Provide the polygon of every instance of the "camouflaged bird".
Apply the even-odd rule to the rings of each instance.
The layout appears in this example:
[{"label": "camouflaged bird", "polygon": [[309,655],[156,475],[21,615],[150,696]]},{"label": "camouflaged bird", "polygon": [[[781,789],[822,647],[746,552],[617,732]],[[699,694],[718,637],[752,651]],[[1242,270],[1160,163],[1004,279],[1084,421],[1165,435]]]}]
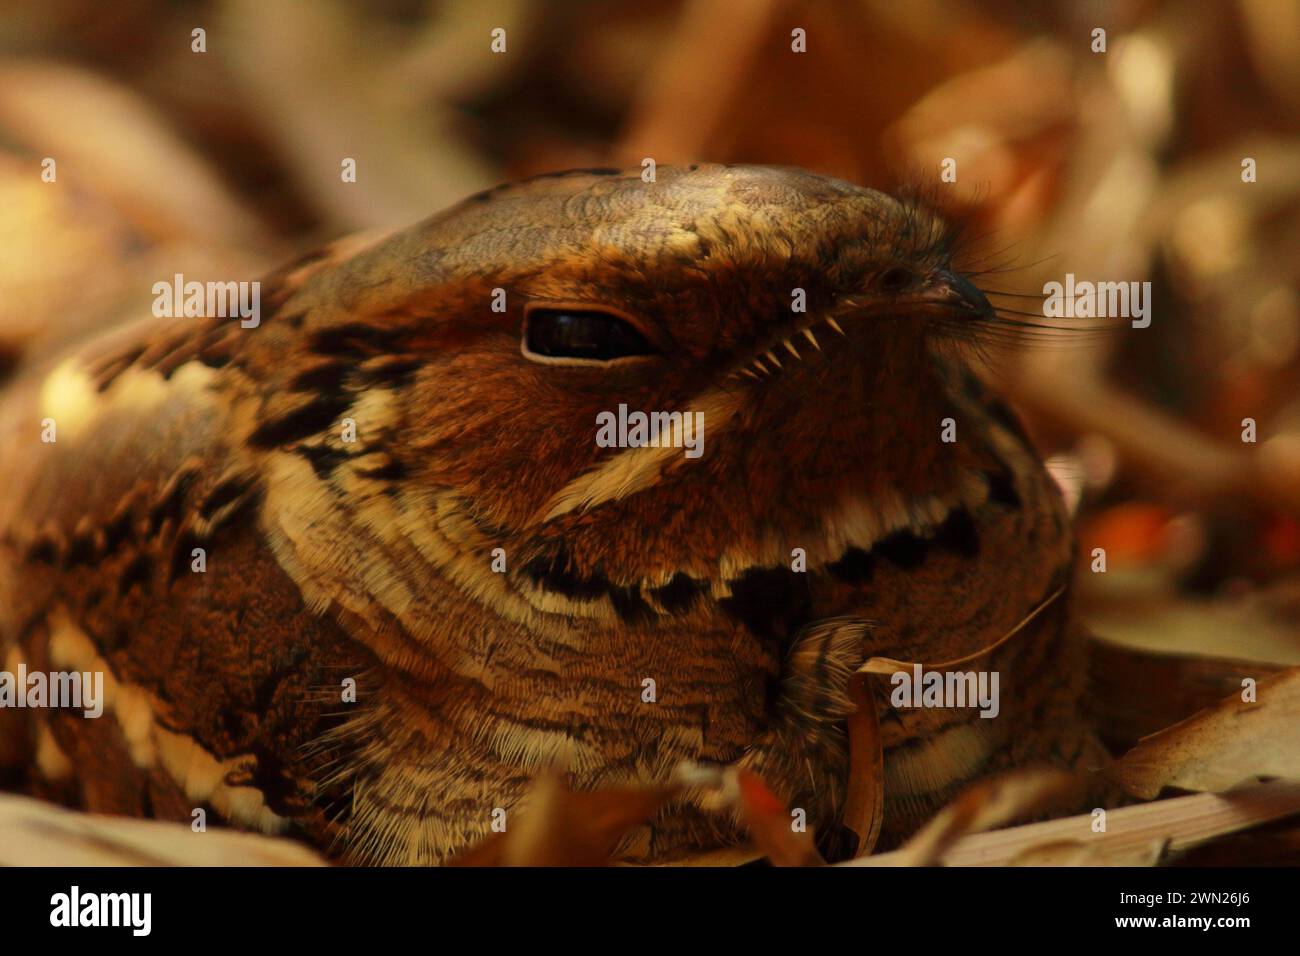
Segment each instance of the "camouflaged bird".
[{"label": "camouflaged bird", "polygon": [[[1001,673],[1000,715],[988,720],[973,708],[882,708],[885,843],[907,833],[963,784],[995,770],[1038,761],[1078,766],[1100,753],[1076,714],[1083,669],[1062,590],[1072,573],[1072,539],[1061,498],[1011,414],[969,372],[961,348],[1001,319],[953,261],[946,227],[918,205],[804,171],[757,167],[660,168],[657,183],[613,170],[573,171],[495,188],[379,242],[335,245],[263,280],[260,325],[214,318],[152,319],[121,330],[11,384],[3,405],[0,610],[6,668],[105,671],[107,708],[99,721],[66,710],[0,711],[23,788],[91,811],[185,820],[199,807],[233,825],[301,836],[351,863],[437,864],[490,832],[496,810],[513,808],[538,770],[559,764],[578,788],[665,778],[681,760],[751,767],[831,845],[841,831],[848,772],[846,680],[868,656],[936,662],[979,653],[1046,608],[977,666]],[[733,823],[683,798],[626,841],[621,858],[658,861],[742,839]],[[595,441],[598,420],[619,408],[703,414],[703,454],[693,459],[671,443],[608,448]]]}]

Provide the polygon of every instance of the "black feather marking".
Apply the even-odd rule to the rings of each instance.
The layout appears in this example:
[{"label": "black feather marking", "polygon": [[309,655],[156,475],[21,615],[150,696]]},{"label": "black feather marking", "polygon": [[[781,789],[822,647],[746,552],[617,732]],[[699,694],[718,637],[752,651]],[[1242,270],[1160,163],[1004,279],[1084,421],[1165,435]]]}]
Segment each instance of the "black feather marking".
[{"label": "black feather marking", "polygon": [[147,534],[151,536],[156,535],[169,518],[174,524],[178,523],[183,512],[184,501],[198,477],[198,470],[187,470],[178,474],[166,494],[150,511],[147,523]]},{"label": "black feather marking", "polygon": [[705,587],[705,582],[699,581],[679,571],[665,585],[651,590],[651,596],[668,612],[672,614],[685,613],[697,602]]},{"label": "black feather marking", "polygon": [[586,601],[595,600],[609,592],[612,584],[605,577],[598,575],[587,577],[576,574],[572,569],[572,561],[567,552],[560,550],[554,553],[533,558],[523,565],[522,572],[541,588],[574,600]]},{"label": "black feather marking", "polygon": [[1006,507],[1017,510],[1022,507],[1022,500],[1017,490],[1014,477],[1010,471],[1006,469],[985,471],[985,477],[988,485],[990,500]]},{"label": "black feather marking", "polygon": [[94,563],[96,552],[93,534],[85,533],[72,535],[69,548],[64,560],[64,567],[69,568],[83,565],[88,566]]},{"label": "black feather marking", "polygon": [[904,530],[896,532],[878,541],[872,551],[903,569],[915,568],[925,561],[928,550],[928,542],[911,531]]},{"label": "black feather marking", "polygon": [[307,459],[317,477],[323,480],[328,479],[334,470],[350,457],[343,452],[325,445],[301,445],[296,448],[297,453]]},{"label": "black feather marking", "polygon": [[348,363],[332,363],[317,366],[300,373],[291,380],[287,389],[295,392],[316,391],[338,392],[351,367]]},{"label": "black feather marking", "polygon": [[132,529],[132,514],[130,509],[124,509],[120,514],[109,522],[105,529],[105,539],[104,554],[110,554],[116,551],[130,536]]},{"label": "black feather marking", "polygon": [[387,385],[395,387],[403,386],[409,383],[417,370],[423,365],[422,361],[416,358],[397,358],[364,370],[363,377],[366,383],[376,385]]},{"label": "black feather marking", "polygon": [[118,580],[118,590],[119,596],[125,596],[137,583],[143,590],[148,585],[154,565],[153,559],[150,555],[141,553],[137,555],[123,570]]},{"label": "black feather marking", "polygon": [[312,336],[310,348],[317,354],[342,356],[365,357],[392,352],[398,348],[405,334],[404,330],[361,323],[354,323],[324,329],[317,332]]},{"label": "black feather marking", "polygon": [[807,574],[794,571],[783,566],[768,568],[750,568],[739,578],[731,583],[732,596],[719,600],[720,607],[759,636],[774,639],[789,638],[810,619],[812,598]]},{"label": "black feather marking", "polygon": [[980,548],[979,535],[974,521],[969,511],[965,507],[954,509],[940,527],[934,539],[936,544],[952,551],[965,558],[973,558],[979,555]]},{"label": "black feather marking", "polygon": [[26,552],[27,559],[31,561],[53,565],[57,563],[59,557],[58,548],[54,540],[47,536],[41,536],[31,543]]},{"label": "black feather marking", "polygon": [[[567,551],[559,550],[553,553],[534,557],[522,566],[522,572],[539,587],[573,600],[588,601],[607,596],[617,614],[625,623],[641,623],[656,618],[655,610],[645,598],[639,585],[617,586],[602,574],[580,575],[573,571],[573,563]],[[704,591],[706,584],[679,572],[666,584],[649,592],[664,610],[672,615],[688,611]]]},{"label": "black feather marking", "polygon": [[637,624],[652,620],[655,616],[654,611],[641,595],[639,586],[629,587],[611,587],[608,592],[612,605],[622,621],[629,624]]},{"label": "black feather marking", "polygon": [[199,512],[205,519],[209,519],[222,507],[238,499],[247,492],[251,485],[251,480],[241,476],[235,476],[219,483],[209,493],[200,505]]},{"label": "black feather marking", "polygon": [[919,567],[928,557],[931,547],[940,547],[966,558],[972,558],[978,555],[980,546],[978,532],[973,519],[968,510],[963,507],[952,511],[942,525],[937,528],[931,537],[925,538],[909,530],[898,531],[879,541],[873,549],[873,554],[878,554],[904,570]]},{"label": "black feather marking", "polygon": [[215,535],[218,530],[237,524],[255,512],[263,499],[263,488],[257,487],[242,495],[238,500],[236,506],[228,510],[217,520],[212,524],[211,533]]},{"label": "black feather marking", "polygon": [[345,395],[322,395],[309,402],[285,413],[279,417],[262,423],[248,439],[248,444],[258,448],[269,448],[310,437],[329,427],[351,403]]},{"label": "black feather marking", "polygon": [[360,469],[356,472],[362,477],[374,480],[395,482],[405,479],[408,475],[408,470],[405,464],[397,459],[392,459],[383,465],[368,469]]},{"label": "black feather marking", "polygon": [[857,547],[850,547],[844,553],[839,560],[827,566],[831,574],[843,581],[853,584],[859,584],[869,582],[874,570],[874,558],[872,554]]}]

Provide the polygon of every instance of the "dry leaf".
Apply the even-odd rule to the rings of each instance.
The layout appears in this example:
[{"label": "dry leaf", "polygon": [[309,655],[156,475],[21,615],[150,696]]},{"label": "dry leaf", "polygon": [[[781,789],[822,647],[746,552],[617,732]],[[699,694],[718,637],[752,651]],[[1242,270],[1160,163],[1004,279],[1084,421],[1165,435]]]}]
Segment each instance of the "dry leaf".
[{"label": "dry leaf", "polygon": [[164,122],[152,107],[123,86],[102,75],[53,61],[17,60],[0,67],[0,125],[12,137],[58,159],[59,176],[107,198],[149,237],[221,246],[234,250],[258,245],[262,238],[258,219],[225,186],[217,175]]},{"label": "dry leaf", "polygon": [[921,866],[934,864],[952,844],[965,835],[1003,825],[1018,817],[1035,814],[1075,798],[1083,785],[1083,779],[1077,775],[1055,770],[1022,770],[981,781],[966,790],[922,828],[895,855],[895,865]]},{"label": "dry leaf", "polygon": [[[1049,865],[1054,859],[1073,866],[1065,847],[1072,844],[1092,849],[1086,858],[1110,866],[1154,865],[1165,854],[1178,853],[1222,837],[1300,814],[1300,784],[1283,781],[1254,785],[1226,794],[1199,794],[1115,809],[1107,812],[1104,831],[1095,831],[1096,819],[1091,813],[968,836],[954,842],[936,861],[946,866],[1004,866],[1016,861],[1033,865]],[[839,864],[849,866],[896,866],[911,863],[911,854],[905,849]]]},{"label": "dry leaf", "polygon": [[1104,865],[1103,860],[1097,849],[1076,841],[1063,840],[1056,842],[1047,842],[1030,847],[1019,853],[1005,863],[1009,866],[1097,866]]},{"label": "dry leaf", "polygon": [[1257,703],[1244,702],[1238,693],[1184,721],[1141,741],[1110,768],[1108,776],[1131,794],[1146,799],[1155,798],[1165,786],[1200,791],[1221,791],[1254,777],[1300,778],[1300,668],[1293,668],[1260,681],[1256,688]]},{"label": "dry leaf", "polygon": [[883,822],[884,794],[883,748],[875,699],[869,675],[860,669],[849,680],[848,693],[857,710],[847,718],[850,763],[848,784],[842,818],[842,824],[858,836],[858,843],[854,851],[854,856],[862,856],[874,850]]},{"label": "dry leaf", "polygon": [[805,829],[798,831],[793,825],[793,816],[783,803],[771,792],[758,776],[747,770],[739,770],[738,775],[738,807],[741,817],[758,847],[772,864],[779,866],[823,866],[824,861],[816,849],[812,832]]},{"label": "dry leaf", "polygon": [[324,866],[328,863],[314,851],[294,841],[216,827],[195,833],[188,824],[139,820],[76,812],[26,797],[0,794],[0,866]]},{"label": "dry leaf", "polygon": [[1090,676],[1089,706],[1095,728],[1116,753],[1129,749],[1140,739],[1159,732],[1214,704],[1240,687],[1243,674],[1262,679],[1285,669],[1280,663],[1206,656],[1182,650],[1158,652],[1111,640],[1113,632],[1107,631],[1107,639],[1093,638],[1089,656]]}]

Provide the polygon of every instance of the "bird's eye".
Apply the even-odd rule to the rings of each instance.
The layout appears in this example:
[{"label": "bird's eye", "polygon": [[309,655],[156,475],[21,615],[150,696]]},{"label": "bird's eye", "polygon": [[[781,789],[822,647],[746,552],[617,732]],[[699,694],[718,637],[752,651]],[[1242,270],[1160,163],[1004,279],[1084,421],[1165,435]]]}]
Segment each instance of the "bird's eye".
[{"label": "bird's eye", "polygon": [[882,291],[890,293],[899,293],[911,285],[913,277],[909,270],[900,266],[896,266],[887,269],[879,276],[879,286]]},{"label": "bird's eye", "polygon": [[536,309],[529,312],[525,321],[524,342],[526,351],[539,356],[599,361],[605,361],[623,357],[655,354],[656,350],[630,322],[610,313],[592,310],[558,309]]}]

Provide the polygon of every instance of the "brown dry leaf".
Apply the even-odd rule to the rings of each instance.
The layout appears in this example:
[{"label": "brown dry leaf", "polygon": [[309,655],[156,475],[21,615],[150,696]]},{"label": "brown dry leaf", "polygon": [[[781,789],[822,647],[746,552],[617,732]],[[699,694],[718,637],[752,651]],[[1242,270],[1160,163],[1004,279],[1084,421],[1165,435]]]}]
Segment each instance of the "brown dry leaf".
[{"label": "brown dry leaf", "polygon": [[849,743],[850,772],[842,818],[843,825],[858,835],[858,843],[853,855],[860,856],[870,853],[878,840],[883,821],[884,793],[883,748],[874,694],[868,673],[860,669],[848,681],[848,695],[857,708],[847,719]]},{"label": "brown dry leaf", "polygon": [[[1064,865],[1094,862],[1109,866],[1153,865],[1171,855],[1300,814],[1300,784],[1286,781],[1252,785],[1226,794],[1199,794],[1108,810],[1105,831],[1096,831],[1094,814],[1090,813],[967,836],[952,843],[935,862],[947,866]],[[900,850],[839,864],[851,866],[896,866],[911,863],[907,846]]]},{"label": "brown dry leaf", "polygon": [[1108,858],[1098,846],[1071,840],[1043,843],[1028,847],[1007,860],[1005,865],[1012,866],[1155,866],[1165,853],[1168,843],[1167,838],[1158,838],[1144,845],[1136,846],[1126,853],[1118,853]]},{"label": "brown dry leaf", "polygon": [[958,75],[935,87],[913,105],[884,136],[900,168],[928,166],[932,157],[962,156],[962,175],[955,187],[959,201],[1001,203],[1036,170],[1056,178],[1074,118],[1072,64],[1055,40],[1039,39],[1016,49],[1005,59]]},{"label": "brown dry leaf", "polygon": [[1289,825],[1285,823],[1260,827],[1228,835],[1200,845],[1179,855],[1177,862],[1181,866],[1300,866],[1300,829],[1293,820]]},{"label": "brown dry leaf", "polygon": [[758,776],[747,770],[739,770],[738,775],[738,810],[758,849],[774,866],[820,866],[825,862],[816,849],[813,835],[809,830],[796,831],[792,824],[793,818],[791,813]]},{"label": "brown dry leaf", "polygon": [[[1221,670],[1225,676],[1236,676],[1232,686],[1239,686],[1240,666],[1252,662],[1269,667],[1271,673],[1300,665],[1300,616],[1294,604],[1298,585],[1280,581],[1242,596],[1192,597],[1178,593],[1165,571],[1163,578],[1144,575],[1145,568],[1118,569],[1112,566],[1106,574],[1084,574],[1079,594],[1087,602],[1088,625],[1103,637],[1091,653],[1111,658],[1111,650],[1163,656],[1167,659],[1220,659],[1229,666]],[[1229,694],[1229,686],[1178,717],[1183,718]],[[1105,662],[1107,666],[1128,667],[1123,659]],[[1106,541],[1098,541],[1094,546],[1107,547],[1108,560],[1113,554]],[[1164,729],[1173,720],[1153,729]]]},{"label": "brown dry leaf", "polygon": [[[47,60],[13,60],[0,65],[0,234],[9,239],[0,263],[0,351],[32,363],[61,351],[69,344],[119,322],[150,315],[154,282],[181,273],[193,280],[254,278],[284,252],[262,238],[262,225],[244,201],[230,192],[215,170],[166,124],[166,117],[134,91],[101,74]],[[53,182],[43,181],[41,159],[55,159]]]},{"label": "brown dry leaf", "polygon": [[645,821],[682,789],[678,784],[637,787],[624,787],[593,791],[568,790],[558,775],[549,773],[538,777],[517,813],[517,821],[509,817],[506,831],[491,837],[457,857],[451,865],[470,866],[596,866],[606,864],[621,837]]},{"label": "brown dry leaf", "polygon": [[1300,677],[1300,668],[1292,668],[1257,682],[1255,703],[1245,702],[1238,693],[1178,724],[1141,741],[1111,767],[1107,774],[1130,794],[1150,800],[1166,787],[1203,791],[1222,791],[1255,777],[1300,778]]},{"label": "brown dry leaf", "polygon": [[[674,36],[645,82],[636,102],[632,104],[620,152],[629,163],[639,163],[644,155],[679,163],[704,156],[735,99],[743,95],[745,77],[751,72],[779,5],[775,0],[716,0],[710,3],[696,1],[685,4]],[[693,117],[690,123],[680,122],[683,114]],[[710,81],[702,84],[698,77],[708,74]]]},{"label": "brown dry leaf", "polygon": [[1063,840],[1055,842],[1047,842],[1027,848],[1007,861],[1007,866],[1099,866],[1104,864],[1100,855],[1095,847],[1089,847],[1077,841]]},{"label": "brown dry leaf", "polygon": [[1090,705],[1095,728],[1117,753],[1131,747],[1140,739],[1156,733],[1214,704],[1240,687],[1241,678],[1247,674],[1259,680],[1286,669],[1283,665],[1271,662],[1202,655],[1187,651],[1149,651],[1132,644],[1113,641],[1109,632],[1106,639],[1093,638],[1090,656]]},{"label": "brown dry leaf", "polygon": [[[457,73],[453,66],[443,78],[479,82],[482,71],[503,69],[508,58],[488,53],[489,29],[508,23],[510,48],[526,47],[529,4],[516,0],[485,0],[432,25],[432,35],[385,34],[363,7],[339,1],[266,5],[258,0],[232,0],[221,7],[221,29],[229,39],[229,65],[240,82],[254,93],[251,103],[288,158],[299,186],[341,229],[392,227],[408,223],[413,215],[438,210],[500,180],[500,173],[466,141],[458,126],[456,110],[445,99],[418,96],[406,86],[437,82],[438,64],[426,62],[431,55],[446,61],[448,49],[436,35],[442,28],[463,39],[469,31],[481,38],[480,56],[460,59],[466,68]],[[340,160],[353,157],[359,170],[355,183],[341,183]],[[428,68],[423,77],[411,76],[412,66],[424,59]]]},{"label": "brown dry leaf", "polygon": [[294,841],[218,828],[196,833],[186,824],[105,816],[71,811],[38,800],[0,793],[0,866],[323,866],[329,864],[314,851]]},{"label": "brown dry leaf", "polygon": [[894,865],[917,866],[933,865],[955,841],[966,835],[1002,825],[1016,818],[1041,812],[1075,798],[1083,785],[1083,779],[1076,775],[1056,770],[1031,769],[1013,772],[979,782],[966,790],[919,831],[893,856]]},{"label": "brown dry leaf", "polygon": [[0,66],[0,125],[14,140],[31,145],[37,155],[57,158],[58,183],[73,183],[109,200],[149,237],[219,246],[236,251],[258,245],[262,232],[256,217],[234,196],[201,158],[167,127],[154,108],[128,89],[105,76],[51,61],[15,61]]}]

